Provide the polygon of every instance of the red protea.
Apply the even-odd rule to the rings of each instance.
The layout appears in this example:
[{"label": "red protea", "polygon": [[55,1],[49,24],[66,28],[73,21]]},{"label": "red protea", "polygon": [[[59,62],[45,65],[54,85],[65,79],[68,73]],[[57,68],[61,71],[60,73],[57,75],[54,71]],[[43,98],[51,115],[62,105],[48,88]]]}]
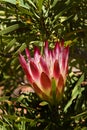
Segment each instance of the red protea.
[{"label": "red protea", "polygon": [[21,54],[19,54],[19,58],[21,65],[23,69],[24,70],[29,82],[34,90],[40,98],[47,101],[51,103],[55,103],[55,102],[59,101],[63,93],[65,83],[68,69],[68,63],[69,49],[68,45],[67,47],[64,47],[64,42],[56,42],[53,50],[49,49],[48,48],[48,43],[46,40],[44,48],[44,53],[45,54],[41,55],[39,50],[36,46],[34,49],[34,56],[35,57],[31,58],[29,50],[27,48],[26,50],[27,62],[25,59]]}]

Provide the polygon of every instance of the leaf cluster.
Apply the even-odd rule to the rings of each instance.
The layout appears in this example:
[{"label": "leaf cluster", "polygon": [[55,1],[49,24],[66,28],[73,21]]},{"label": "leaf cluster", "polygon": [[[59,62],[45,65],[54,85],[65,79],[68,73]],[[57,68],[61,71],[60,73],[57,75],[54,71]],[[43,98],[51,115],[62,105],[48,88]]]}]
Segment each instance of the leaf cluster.
[{"label": "leaf cluster", "polygon": [[[87,130],[86,120],[87,122],[87,97],[86,99],[87,91],[86,85],[87,75],[87,20],[87,5],[86,0],[77,0],[79,1],[73,0],[0,0],[0,88],[3,88],[2,92],[2,96],[0,99],[0,108],[1,112],[0,113],[1,117],[0,124],[0,130],[10,130],[16,129],[21,130],[21,129],[25,130],[32,129],[42,129],[47,130],[61,129],[61,128],[65,130],[66,125],[66,130],[70,129],[79,130]],[[41,102],[35,95],[31,96],[27,95],[20,95],[20,97],[16,98],[14,104],[12,99],[10,97],[16,87],[20,84],[26,84],[26,80],[23,73],[19,63],[18,57],[18,53],[21,52],[23,53],[26,47],[28,47],[32,56],[33,56],[33,47],[38,46],[43,53],[43,41],[48,40],[50,44],[50,47],[53,47],[53,43],[58,40],[63,38],[65,41],[65,45],[70,45],[70,57],[69,61],[70,71],[66,85],[65,89],[64,98],[61,104],[59,104],[58,108],[54,108],[50,109],[50,106],[46,103]],[[58,118],[59,123],[57,127],[56,123],[57,115],[55,117],[55,113],[52,112],[57,110]],[[75,70],[75,76],[71,73],[73,70],[73,66],[78,70]],[[78,75],[83,73],[84,71],[84,76]],[[84,80],[85,85],[81,84]],[[27,114],[23,112],[27,110]]]}]

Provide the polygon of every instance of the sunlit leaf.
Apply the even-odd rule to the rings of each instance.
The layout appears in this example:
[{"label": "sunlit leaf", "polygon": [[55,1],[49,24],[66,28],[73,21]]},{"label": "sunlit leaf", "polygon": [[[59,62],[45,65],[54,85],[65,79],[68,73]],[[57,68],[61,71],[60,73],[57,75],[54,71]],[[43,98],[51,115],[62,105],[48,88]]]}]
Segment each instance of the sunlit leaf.
[{"label": "sunlit leaf", "polygon": [[40,12],[41,12],[42,6],[44,0],[37,0],[38,7]]},{"label": "sunlit leaf", "polygon": [[11,32],[19,28],[19,24],[15,24],[13,25],[12,25],[8,27],[7,27],[3,30],[0,31],[0,35],[3,35]]},{"label": "sunlit leaf", "polygon": [[64,111],[65,112],[67,112],[68,109],[71,105],[73,100],[80,94],[81,94],[84,89],[85,88],[81,88],[81,86],[80,86],[82,82],[84,79],[84,74],[83,74],[78,81],[75,86],[73,90],[72,91],[71,98],[65,106]]},{"label": "sunlit leaf", "polygon": [[25,51],[23,50],[27,47],[25,43],[24,43],[20,46],[22,47],[18,47],[20,48],[13,54],[16,55],[20,52]]},{"label": "sunlit leaf", "polygon": [[49,105],[48,104],[48,102],[44,101],[43,101],[38,104],[41,106]]},{"label": "sunlit leaf", "polygon": [[28,4],[29,4],[35,8],[36,10],[37,8],[32,0],[27,0]]}]

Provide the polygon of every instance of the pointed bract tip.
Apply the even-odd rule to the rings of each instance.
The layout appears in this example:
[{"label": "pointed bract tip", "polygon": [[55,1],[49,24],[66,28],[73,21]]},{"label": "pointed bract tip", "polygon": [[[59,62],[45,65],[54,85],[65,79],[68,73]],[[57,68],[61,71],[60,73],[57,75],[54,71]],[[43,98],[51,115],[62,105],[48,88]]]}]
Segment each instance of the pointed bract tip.
[{"label": "pointed bract tip", "polygon": [[26,55],[28,59],[29,61],[30,59],[30,53],[28,48],[26,48],[25,51]]},{"label": "pointed bract tip", "polygon": [[40,55],[40,51],[38,47],[35,46],[34,49],[34,56],[36,54]]}]

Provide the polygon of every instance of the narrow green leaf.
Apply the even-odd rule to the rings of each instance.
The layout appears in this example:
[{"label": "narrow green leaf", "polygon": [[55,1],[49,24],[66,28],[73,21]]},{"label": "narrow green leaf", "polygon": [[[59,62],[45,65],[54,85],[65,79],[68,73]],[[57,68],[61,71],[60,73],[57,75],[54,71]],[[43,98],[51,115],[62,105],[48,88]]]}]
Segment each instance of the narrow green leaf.
[{"label": "narrow green leaf", "polygon": [[18,8],[21,13],[22,14],[26,14],[32,17],[33,15],[34,14],[27,9],[22,7],[18,7]]},{"label": "narrow green leaf", "polygon": [[74,99],[74,95],[76,98],[77,92],[79,89],[79,87],[84,79],[84,74],[83,74],[78,81],[75,86],[72,92],[72,96]]},{"label": "narrow green leaf", "polygon": [[62,19],[60,22],[62,23],[68,21],[71,17],[72,19],[73,15],[68,16],[70,17],[65,17],[63,20],[61,16],[61,20]]},{"label": "narrow green leaf", "polygon": [[66,11],[66,7],[65,9],[58,13],[54,18],[53,22],[51,23],[53,23],[58,20],[59,17],[63,15],[63,13]]},{"label": "narrow green leaf", "polygon": [[11,32],[19,28],[19,24],[15,24],[13,25],[12,25],[8,27],[7,27],[3,30],[0,31],[0,35],[3,35]]},{"label": "narrow green leaf", "polygon": [[69,0],[68,0],[64,3],[67,5],[69,5],[71,1]]},{"label": "narrow green leaf", "polygon": [[16,4],[16,0],[0,0],[2,2],[7,2],[12,4]]},{"label": "narrow green leaf", "polygon": [[32,0],[28,0],[25,2],[28,2],[28,4],[35,8],[36,10],[37,8],[36,6],[33,1],[32,3]]},{"label": "narrow green leaf", "polygon": [[80,119],[85,116],[87,115],[87,110],[83,112],[74,116],[71,116],[71,120],[72,119],[80,118]]},{"label": "narrow green leaf", "polygon": [[59,14],[55,15],[54,19],[52,23],[53,23],[59,19],[57,18],[60,18],[67,10],[71,8],[70,6],[66,6],[64,9],[57,13]]},{"label": "narrow green leaf", "polygon": [[15,37],[14,39],[11,40],[7,45],[5,49],[5,51],[9,51],[15,43],[16,41]]},{"label": "narrow green leaf", "polygon": [[13,54],[16,55],[20,52],[25,51],[23,50],[27,47],[25,43],[24,43],[20,46],[22,47],[18,47],[20,48]]},{"label": "narrow green leaf", "polygon": [[43,2],[44,0],[38,0],[38,6],[40,13],[42,8]]},{"label": "narrow green leaf", "polygon": [[44,106],[48,105],[48,102],[44,101],[43,101],[39,103],[40,106]]},{"label": "narrow green leaf", "polygon": [[19,62],[18,61],[18,57],[16,57],[11,60],[11,65],[15,67],[13,68],[16,69],[20,66],[18,66]]},{"label": "narrow green leaf", "polygon": [[24,0],[0,0],[0,2],[6,2],[11,4],[20,6],[24,8],[29,9],[29,7],[27,3],[24,3]]},{"label": "narrow green leaf", "polygon": [[26,96],[22,95],[18,97],[18,102],[21,102],[25,97]]},{"label": "narrow green leaf", "polygon": [[8,100],[10,98],[7,96],[2,96],[4,97],[0,97],[0,102]]},{"label": "narrow green leaf", "polygon": [[75,86],[73,90],[72,91],[71,99],[70,99],[64,108],[64,112],[67,112],[67,110],[71,105],[73,100],[80,94],[81,94],[84,89],[85,88],[81,88],[81,86],[80,86],[82,82],[84,79],[84,74],[83,74],[78,81]]},{"label": "narrow green leaf", "polygon": [[51,6],[52,9],[56,4],[57,4],[58,0],[54,0]]}]

